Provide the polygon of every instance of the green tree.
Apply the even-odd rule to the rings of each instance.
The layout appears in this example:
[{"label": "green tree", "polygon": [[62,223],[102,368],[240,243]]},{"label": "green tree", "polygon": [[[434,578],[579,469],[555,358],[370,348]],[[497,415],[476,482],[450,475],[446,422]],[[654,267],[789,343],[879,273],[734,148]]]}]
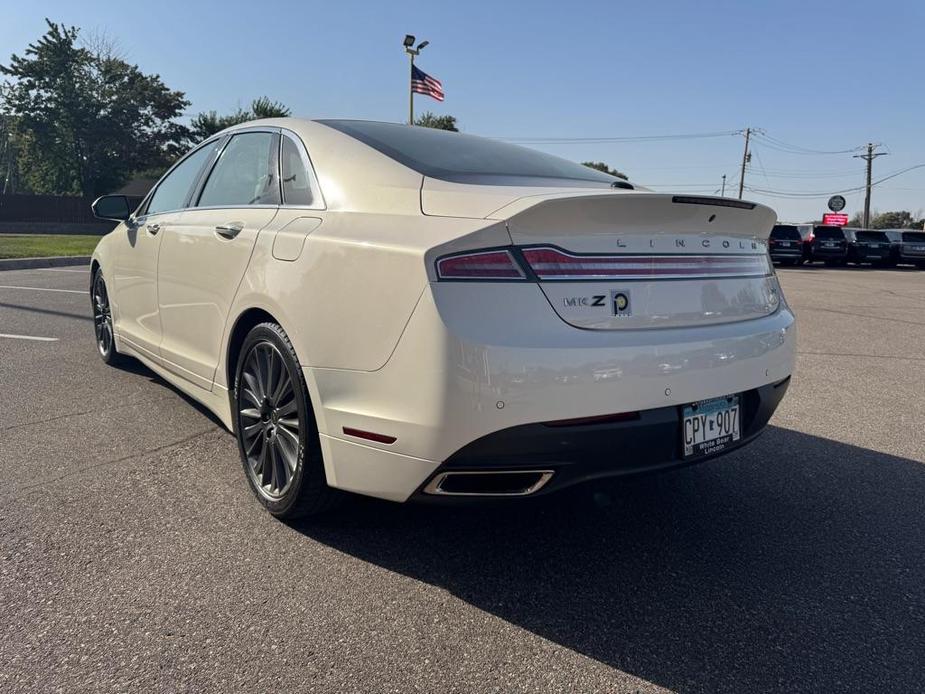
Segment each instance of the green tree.
[{"label": "green tree", "polygon": [[196,142],[201,141],[226,128],[255,119],[264,118],[287,117],[291,114],[291,110],[279,102],[272,101],[266,96],[253,100],[249,109],[238,109],[230,114],[219,116],[216,111],[203,112],[198,114],[191,122],[192,137]]},{"label": "green tree", "polygon": [[587,161],[582,163],[583,165],[624,180],[628,180],[628,176],[625,174],[615,169],[610,168],[605,162],[599,162]]},{"label": "green tree", "polygon": [[414,125],[444,130],[458,132],[457,119],[451,115],[445,115],[439,116],[427,110],[414,120]]},{"label": "green tree", "polygon": [[188,129],[175,121],[188,104],[183,93],[168,89],[157,75],[147,75],[108,51],[98,52],[78,44],[79,28],[63,26],[46,19],[48,30],[40,39],[29,45],[22,56],[13,54],[8,65],[0,67],[0,73],[9,77],[0,90],[0,113],[13,123],[20,187],[39,193],[60,193],[93,196],[116,189],[137,170],[162,165],[176,157],[188,139]]},{"label": "green tree", "polygon": [[921,221],[917,222],[911,213],[907,211],[891,211],[871,216],[871,228],[876,229],[904,229],[921,228]]}]

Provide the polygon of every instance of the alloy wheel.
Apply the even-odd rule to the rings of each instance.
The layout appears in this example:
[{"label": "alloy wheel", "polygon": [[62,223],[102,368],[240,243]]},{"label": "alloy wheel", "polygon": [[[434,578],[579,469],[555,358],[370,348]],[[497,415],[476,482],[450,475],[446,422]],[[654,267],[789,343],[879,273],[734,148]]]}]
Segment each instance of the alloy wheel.
[{"label": "alloy wheel", "polygon": [[105,283],[101,273],[98,273],[94,281],[92,296],[95,334],[99,351],[104,358],[109,356],[113,347],[113,330],[111,309]]},{"label": "alloy wheel", "polygon": [[237,400],[238,424],[249,473],[255,485],[269,499],[278,499],[286,493],[293,481],[298,465],[301,443],[301,422],[292,378],[278,348],[268,340],[254,345],[247,355],[242,369]]}]

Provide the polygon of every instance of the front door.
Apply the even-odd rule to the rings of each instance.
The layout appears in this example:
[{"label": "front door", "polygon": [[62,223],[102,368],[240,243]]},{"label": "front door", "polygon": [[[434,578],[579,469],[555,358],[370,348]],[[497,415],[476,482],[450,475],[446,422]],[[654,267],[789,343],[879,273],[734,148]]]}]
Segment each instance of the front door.
[{"label": "front door", "polygon": [[197,202],[184,211],[163,237],[158,274],[158,303],[163,332],[160,349],[166,367],[200,387],[210,389],[219,359],[224,326],[235,294],[249,262],[258,234],[277,214],[279,202],[279,185],[277,173],[278,135],[270,132],[246,131],[231,138],[204,183]]},{"label": "front door", "polygon": [[115,328],[120,337],[149,356],[157,357],[162,334],[162,327],[157,294],[157,271],[162,240],[177,221],[203,168],[210,163],[219,143],[213,142],[195,150],[174,167],[160,182],[138,216],[128,222],[116,245],[112,279]]}]

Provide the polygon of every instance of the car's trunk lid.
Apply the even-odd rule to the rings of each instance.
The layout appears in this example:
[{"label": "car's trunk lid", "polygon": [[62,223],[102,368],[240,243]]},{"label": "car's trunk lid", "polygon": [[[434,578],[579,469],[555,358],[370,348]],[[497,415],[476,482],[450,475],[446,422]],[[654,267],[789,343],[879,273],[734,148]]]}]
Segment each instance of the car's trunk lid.
[{"label": "car's trunk lid", "polygon": [[610,330],[708,325],[758,318],[774,312],[779,304],[779,288],[767,255],[767,238],[776,216],[768,207],[734,200],[627,191],[614,193],[586,192],[559,193],[519,200],[492,214],[504,218],[519,257],[530,270],[555,311],[565,321],[579,328]]}]

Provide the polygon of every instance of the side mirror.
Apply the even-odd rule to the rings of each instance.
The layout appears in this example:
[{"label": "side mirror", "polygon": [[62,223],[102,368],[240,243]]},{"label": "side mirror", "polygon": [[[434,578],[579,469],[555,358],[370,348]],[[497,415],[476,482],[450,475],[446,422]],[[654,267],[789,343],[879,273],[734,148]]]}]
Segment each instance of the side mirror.
[{"label": "side mirror", "polygon": [[123,195],[105,195],[96,199],[91,206],[94,216],[101,219],[115,221],[123,221],[128,219],[131,215],[131,211],[127,197]]}]

